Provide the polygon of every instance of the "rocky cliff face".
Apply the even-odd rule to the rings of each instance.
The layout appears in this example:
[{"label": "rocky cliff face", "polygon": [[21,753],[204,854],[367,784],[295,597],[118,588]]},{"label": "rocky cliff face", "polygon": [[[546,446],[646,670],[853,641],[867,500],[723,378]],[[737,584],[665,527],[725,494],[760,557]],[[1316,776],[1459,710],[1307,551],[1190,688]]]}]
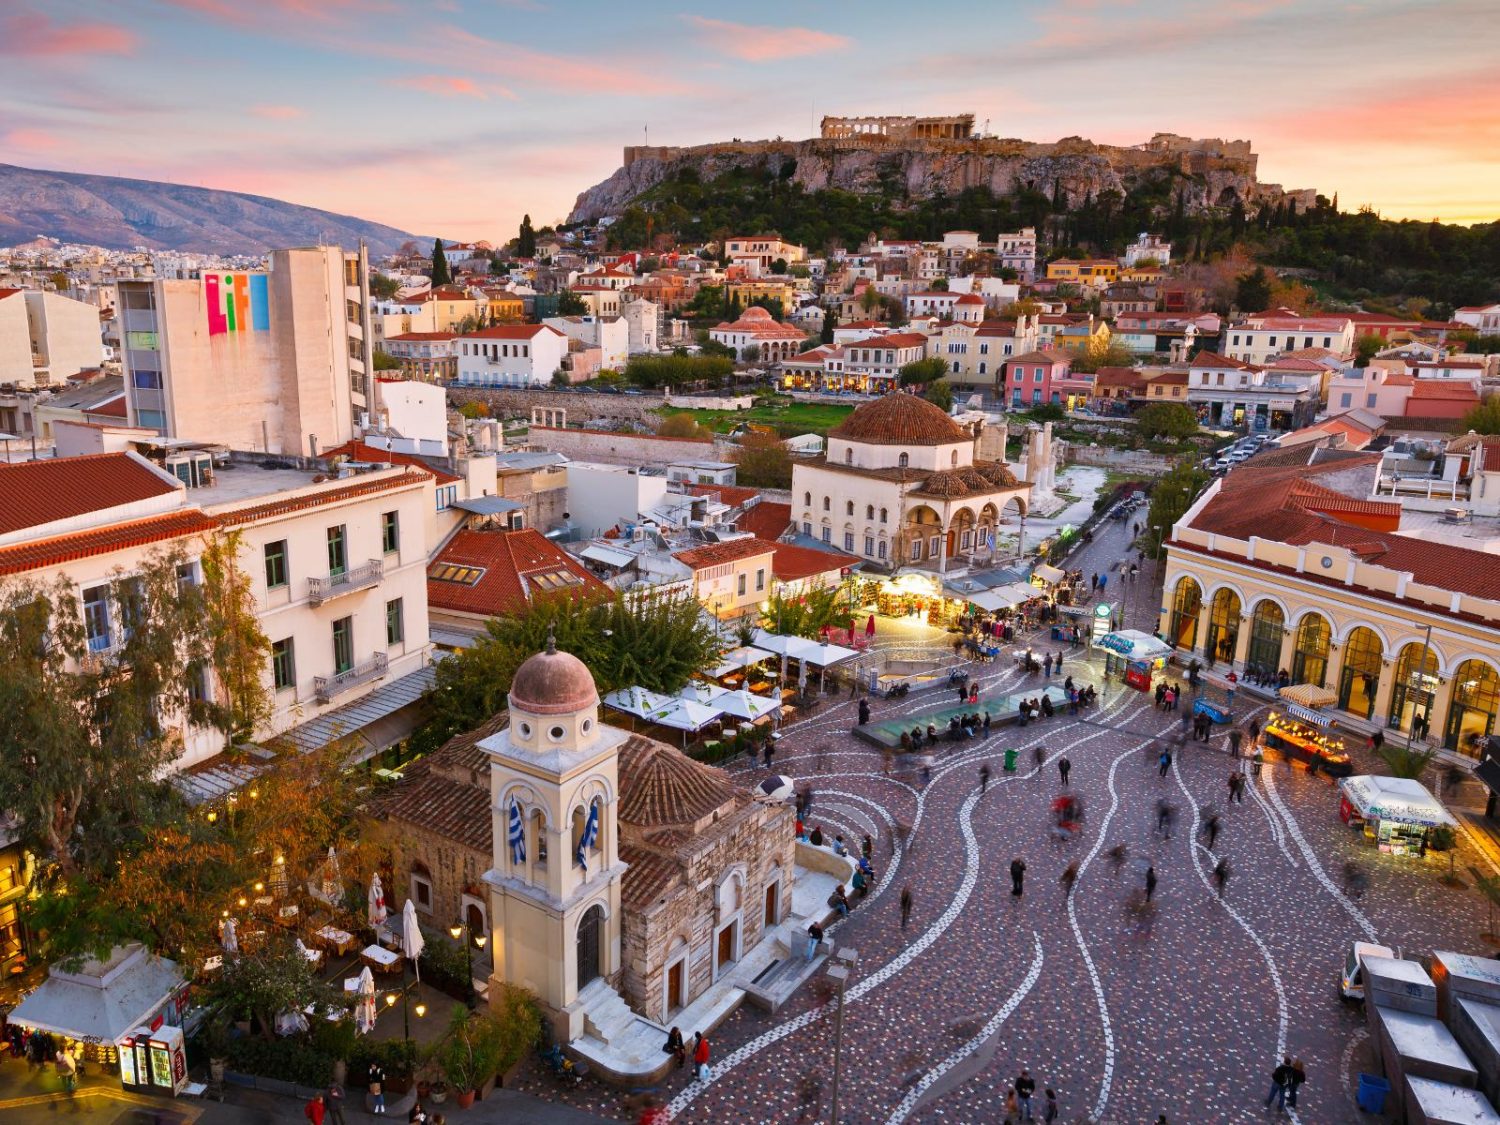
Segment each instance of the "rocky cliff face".
[{"label": "rocky cliff face", "polygon": [[14,245],[40,236],[115,249],[146,248],[224,254],[259,253],[278,248],[324,243],[353,248],[363,239],[374,256],[392,253],[413,236],[385,225],[268,198],[183,185],[84,174],[44,171],[0,164],[0,245]]},{"label": "rocky cliff face", "polygon": [[794,162],[791,180],[811,192],[831,188],[865,194],[886,194],[920,199],[981,186],[1003,196],[1027,187],[1050,197],[1058,192],[1071,206],[1110,190],[1122,193],[1152,174],[1176,172],[1171,192],[1182,191],[1189,212],[1230,205],[1238,198],[1249,213],[1286,195],[1279,185],[1260,184],[1255,175],[1256,159],[1244,141],[1235,144],[1160,137],[1139,149],[1099,145],[1074,137],[1049,145],[1000,140],[889,142],[874,139],[738,142],[681,148],[627,148],[625,164],[606,180],[580,194],[568,221],[582,222],[621,212],[637,197],[688,167],[706,182],[732,170],[764,167],[775,175]]}]

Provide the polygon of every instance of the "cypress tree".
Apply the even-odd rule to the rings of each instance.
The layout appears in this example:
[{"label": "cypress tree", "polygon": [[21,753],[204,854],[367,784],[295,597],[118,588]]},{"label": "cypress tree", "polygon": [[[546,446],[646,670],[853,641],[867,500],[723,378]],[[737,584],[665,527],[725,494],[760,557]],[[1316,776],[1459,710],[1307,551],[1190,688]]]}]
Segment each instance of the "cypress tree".
[{"label": "cypress tree", "polygon": [[531,258],[535,256],[536,250],[536,235],[529,214],[525,214],[520,225],[517,241],[517,255],[524,258]]},{"label": "cypress tree", "polygon": [[440,238],[435,240],[432,255],[432,263],[431,278],[433,288],[449,284],[453,278],[444,252],[443,244]]}]

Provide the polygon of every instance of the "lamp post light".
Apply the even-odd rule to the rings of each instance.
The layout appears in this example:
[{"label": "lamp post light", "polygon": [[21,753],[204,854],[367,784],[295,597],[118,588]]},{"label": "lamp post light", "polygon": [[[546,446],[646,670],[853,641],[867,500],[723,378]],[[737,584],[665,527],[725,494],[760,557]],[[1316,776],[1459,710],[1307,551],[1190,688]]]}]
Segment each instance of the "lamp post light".
[{"label": "lamp post light", "polygon": [[477,994],[473,984],[472,948],[475,943],[482,949],[486,940],[484,935],[471,935],[466,921],[461,921],[449,927],[450,934],[455,940],[462,939],[466,953],[467,976],[466,1003],[471,1011],[477,1007]]},{"label": "lamp post light", "polygon": [[840,1119],[839,1094],[841,1067],[842,1034],[846,985],[858,961],[857,951],[849,946],[838,950],[835,956],[835,963],[828,968],[828,976],[837,982],[838,988],[835,1022],[834,1063],[831,1096],[831,1108],[830,1125],[838,1125]]}]

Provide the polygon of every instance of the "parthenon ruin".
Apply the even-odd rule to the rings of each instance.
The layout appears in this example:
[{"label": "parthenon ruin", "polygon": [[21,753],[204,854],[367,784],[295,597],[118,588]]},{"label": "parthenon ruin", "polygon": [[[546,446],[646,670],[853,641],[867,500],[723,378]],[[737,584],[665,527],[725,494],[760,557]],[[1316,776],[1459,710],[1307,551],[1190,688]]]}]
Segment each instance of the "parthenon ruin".
[{"label": "parthenon ruin", "polygon": [[866,136],[877,136],[897,140],[928,139],[965,140],[973,136],[974,114],[961,114],[942,117],[882,116],[842,117],[825,116],[821,123],[821,137],[825,139],[839,139]]}]

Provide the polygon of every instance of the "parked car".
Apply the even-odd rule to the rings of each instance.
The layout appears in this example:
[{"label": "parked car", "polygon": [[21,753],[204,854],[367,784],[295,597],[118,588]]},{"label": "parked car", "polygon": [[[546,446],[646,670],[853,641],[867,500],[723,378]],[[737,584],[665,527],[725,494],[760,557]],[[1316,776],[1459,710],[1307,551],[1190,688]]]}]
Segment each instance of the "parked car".
[{"label": "parked car", "polygon": [[1341,980],[1341,997],[1362,1002],[1365,998],[1364,962],[1369,959],[1381,957],[1393,958],[1398,955],[1392,948],[1377,944],[1360,941],[1352,941],[1346,944],[1346,952]]}]

